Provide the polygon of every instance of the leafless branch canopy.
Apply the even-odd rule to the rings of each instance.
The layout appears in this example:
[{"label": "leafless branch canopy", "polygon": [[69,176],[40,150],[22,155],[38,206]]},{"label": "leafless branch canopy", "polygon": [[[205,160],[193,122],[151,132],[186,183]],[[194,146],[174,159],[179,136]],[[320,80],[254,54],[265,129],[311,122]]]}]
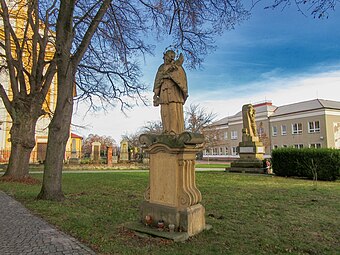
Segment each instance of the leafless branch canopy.
[{"label": "leafless branch canopy", "polygon": [[[78,88],[78,99],[86,99],[93,103],[93,107],[98,104],[96,98],[101,99],[102,105],[120,102],[122,107],[130,106],[128,98],[139,98],[143,100],[142,92],[147,88],[140,81],[141,74],[139,60],[143,58],[145,54],[152,54],[154,46],[150,44],[152,38],[161,38],[165,34],[169,34],[172,39],[172,47],[183,52],[190,67],[197,67],[202,63],[204,55],[213,49],[215,35],[221,33],[227,29],[233,29],[235,25],[247,18],[249,14],[243,6],[241,0],[174,0],[170,1],[160,0],[119,0],[115,1],[105,0],[28,0],[24,1],[18,0],[11,1],[10,8],[22,8],[28,15],[24,15],[25,25],[19,33],[9,26],[7,6],[5,0],[0,0],[2,7],[1,13],[5,26],[5,41],[0,45],[6,54],[2,55],[6,62],[2,69],[6,68],[10,75],[12,83],[12,90],[14,94],[31,92],[41,90],[44,86],[39,87],[37,83],[47,84],[52,79],[50,73],[46,72],[48,68],[55,71],[55,64],[58,53],[49,60],[44,62],[47,47],[54,47],[54,40],[60,6],[69,6],[72,14],[72,47],[71,54],[74,62],[74,66],[78,67],[75,82]],[[22,56],[25,49],[29,49],[31,70],[27,69]],[[10,51],[10,43],[15,45],[16,51]],[[30,72],[32,78],[26,79]],[[56,52],[63,49],[56,47]],[[4,91],[0,90],[1,96]]]},{"label": "leafless branch canopy", "polygon": [[[160,38],[165,34],[169,34],[173,38],[172,47],[183,52],[190,67],[197,67],[202,63],[204,55],[213,49],[213,36],[222,32],[226,29],[232,29],[237,24],[248,17],[249,13],[243,8],[240,0],[198,1],[155,1],[147,0],[133,1],[122,0],[118,1],[111,1],[109,8],[101,21],[79,66],[76,82],[79,89],[79,99],[89,99],[95,106],[94,95],[101,99],[103,103],[107,102],[112,103],[118,100],[122,106],[129,106],[126,97],[142,96],[141,92],[146,89],[145,84],[140,83],[140,65],[137,61],[147,54],[152,54],[154,47],[149,42],[153,41],[149,38]],[[78,49],[87,30],[94,18],[103,1],[76,1],[74,20],[74,54]]]},{"label": "leafless branch canopy", "polygon": [[209,112],[203,107],[198,104],[191,104],[186,108],[185,112],[185,116],[186,122],[185,120],[186,125],[186,129],[190,131],[191,132],[198,133],[196,132],[201,133],[203,129],[213,122],[216,117],[216,113],[210,112]]},{"label": "leafless branch canopy", "polygon": [[272,8],[272,9],[280,7],[284,9],[289,5],[295,4],[300,12],[305,15],[310,14],[316,18],[327,18],[329,17],[329,13],[330,11],[334,11],[335,9],[336,4],[339,3],[339,0],[275,0],[271,6],[270,4],[267,8]]},{"label": "leafless branch canopy", "polygon": [[[3,26],[1,26],[0,31],[2,36],[0,44],[0,69],[3,74],[9,76],[9,86],[0,83],[0,95],[8,112],[11,116],[14,122],[19,121],[16,117],[20,108],[23,111],[33,112],[38,117],[44,113],[41,108],[46,96],[52,80],[56,71],[56,67],[53,55],[53,41],[54,36],[49,25],[51,20],[50,18],[56,7],[56,1],[51,1],[48,9],[40,8],[38,0],[27,1],[13,0],[10,1],[0,0],[1,6],[0,15]],[[42,15],[44,19],[38,18]]]},{"label": "leafless branch canopy", "polygon": [[190,67],[196,67],[202,64],[204,54],[205,55],[214,48],[214,36],[221,33],[226,30],[233,29],[236,25],[249,17],[249,13],[243,6],[242,1],[238,0],[184,0],[160,1],[143,0],[139,1],[146,7],[146,13],[149,18],[148,22],[152,23],[152,27],[159,35],[167,33],[171,35],[173,39],[172,46],[182,52],[188,61]]}]

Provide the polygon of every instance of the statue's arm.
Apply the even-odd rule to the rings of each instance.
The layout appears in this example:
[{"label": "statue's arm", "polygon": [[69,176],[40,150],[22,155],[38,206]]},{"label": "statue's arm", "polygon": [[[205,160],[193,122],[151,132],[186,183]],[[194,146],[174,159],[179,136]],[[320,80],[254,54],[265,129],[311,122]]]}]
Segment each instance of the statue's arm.
[{"label": "statue's arm", "polygon": [[153,100],[153,104],[154,106],[158,106],[159,105],[159,101],[160,91],[162,83],[163,77],[163,71],[162,65],[158,70],[155,79],[153,91],[154,93]]}]

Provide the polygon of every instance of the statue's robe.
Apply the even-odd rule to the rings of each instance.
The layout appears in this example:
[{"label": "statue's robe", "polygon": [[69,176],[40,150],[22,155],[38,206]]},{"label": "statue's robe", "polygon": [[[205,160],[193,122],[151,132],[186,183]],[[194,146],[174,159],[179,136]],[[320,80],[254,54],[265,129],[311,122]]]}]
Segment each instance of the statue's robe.
[{"label": "statue's robe", "polygon": [[182,66],[173,63],[168,65],[162,64],[159,68],[157,72],[154,84],[154,92],[157,97],[158,102],[161,106],[161,115],[163,126],[163,133],[172,133],[179,134],[184,131],[184,119],[183,106],[188,96],[187,81],[186,74]]}]

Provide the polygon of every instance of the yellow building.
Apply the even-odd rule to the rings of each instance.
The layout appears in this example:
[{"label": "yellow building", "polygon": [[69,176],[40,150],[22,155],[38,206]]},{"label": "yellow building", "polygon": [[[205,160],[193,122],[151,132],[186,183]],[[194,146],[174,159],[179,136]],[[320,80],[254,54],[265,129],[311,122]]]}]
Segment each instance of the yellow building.
[{"label": "yellow building", "polygon": [[[32,151],[30,160],[32,163],[39,162],[43,162],[45,159],[47,145],[48,131],[48,124],[49,126],[51,116],[56,106],[57,92],[57,84],[56,75],[52,82],[43,105],[43,109],[45,110],[46,114],[40,117],[36,126],[36,145]],[[0,162],[7,162],[9,158],[11,149],[10,136],[9,132],[12,125],[12,121],[10,116],[7,112],[2,100],[0,100]],[[10,11],[10,22],[18,38],[24,38],[23,34],[27,20],[26,5],[25,7],[26,0],[21,1],[6,1]],[[69,158],[73,156],[81,157],[82,138],[74,134],[70,134],[70,136],[65,154],[65,159]],[[7,92],[11,101],[11,88],[8,73],[3,70],[0,73],[0,81],[4,88]],[[32,65],[31,56],[30,52],[32,47],[28,42],[23,50],[28,53],[24,55],[24,63],[29,70]],[[45,60],[47,61],[52,59],[54,55],[54,48],[52,44],[47,45],[47,51]],[[4,27],[2,19],[0,19],[0,40],[4,41]],[[28,31],[26,37],[32,37],[32,31]],[[0,52],[4,52],[4,49],[0,48]],[[14,50],[14,46],[13,49],[13,54],[15,57]],[[0,61],[5,61],[4,59],[0,59]]]}]

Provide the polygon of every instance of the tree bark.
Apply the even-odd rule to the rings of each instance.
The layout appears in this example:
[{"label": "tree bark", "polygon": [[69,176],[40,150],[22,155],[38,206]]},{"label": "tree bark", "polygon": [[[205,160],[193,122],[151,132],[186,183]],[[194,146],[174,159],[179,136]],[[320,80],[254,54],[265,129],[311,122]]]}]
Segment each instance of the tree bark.
[{"label": "tree bark", "polygon": [[29,161],[31,152],[33,148],[28,148],[19,143],[15,143],[17,144],[12,144],[11,152],[8,166],[4,176],[13,178],[14,179],[20,179],[25,178],[29,176]]},{"label": "tree bark", "polygon": [[48,142],[44,169],[43,184],[37,199],[54,200],[59,201],[63,199],[64,195],[62,191],[62,172],[66,147],[67,142],[70,134],[70,130],[73,108],[73,93],[75,73],[75,69],[72,60],[71,48],[74,36],[73,29],[73,13],[75,6],[75,0],[62,0],[60,3],[59,12],[57,20],[56,37],[56,54],[57,76],[57,100],[54,115],[49,126]]},{"label": "tree bark", "polygon": [[69,137],[73,108],[73,81],[74,75],[71,67],[67,65],[66,75],[61,75],[62,70],[59,70],[58,77],[59,86],[58,87],[57,103],[55,113],[49,126],[48,141],[44,170],[43,183],[41,191],[38,196],[38,199],[53,200],[59,201],[64,199],[64,195],[62,191],[62,172],[67,141]]},{"label": "tree bark", "polygon": [[70,134],[70,130],[73,108],[73,94],[75,75],[79,63],[87,49],[93,35],[98,25],[109,6],[111,0],[104,0],[88,28],[82,40],[75,53],[71,54],[72,43],[74,38],[73,21],[73,13],[75,6],[76,0],[61,0],[57,21],[56,36],[56,56],[58,88],[56,109],[52,120],[49,126],[49,133],[42,188],[37,199],[58,200],[62,200],[64,197],[62,190],[62,173],[66,144]]},{"label": "tree bark", "polygon": [[16,113],[11,115],[13,120],[13,124],[10,131],[11,139],[11,153],[8,166],[4,176],[10,177],[14,179],[19,179],[23,178],[28,177],[29,173],[29,167],[30,155],[35,145],[35,131],[37,120],[39,115],[38,112],[33,109],[28,108],[24,107],[17,107],[15,110]]}]

